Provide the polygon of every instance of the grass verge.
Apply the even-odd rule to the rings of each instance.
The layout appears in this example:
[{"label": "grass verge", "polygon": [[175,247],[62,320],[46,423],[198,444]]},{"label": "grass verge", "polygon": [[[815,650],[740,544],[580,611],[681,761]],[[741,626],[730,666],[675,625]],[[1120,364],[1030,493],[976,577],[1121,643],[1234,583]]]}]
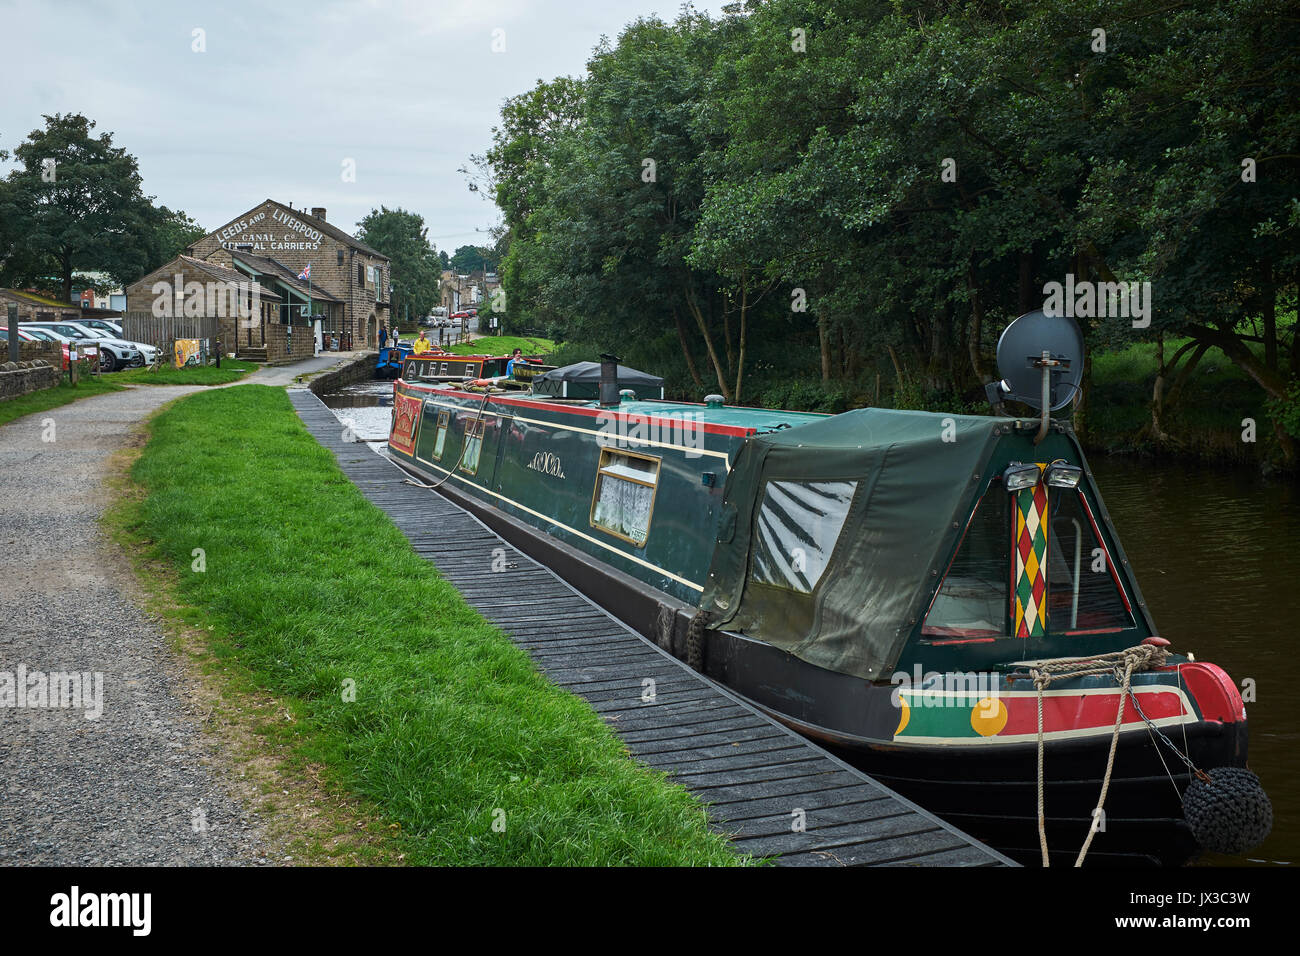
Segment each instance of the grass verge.
[{"label": "grass verge", "polygon": [[124,384],[167,385],[223,385],[238,381],[260,367],[255,363],[244,361],[223,359],[221,366],[195,366],[182,368],[166,367],[154,370],[147,368],[128,369],[113,374],[114,381]]},{"label": "grass verge", "polygon": [[61,406],[80,399],[122,390],[121,385],[116,383],[107,376],[90,376],[82,378],[76,387],[64,382],[57,386],[14,398],[0,399],[0,425],[26,415]]},{"label": "grass verge", "polygon": [[[1152,391],[1158,367],[1155,345],[1141,342],[1125,349],[1094,353],[1092,389],[1088,414],[1088,443],[1104,451],[1173,454],[1187,458],[1256,466],[1281,454],[1263,392],[1218,349],[1209,349],[1184,386],[1175,403],[1168,406],[1162,423],[1171,440],[1158,447],[1150,436]],[[1255,420],[1255,442],[1242,441],[1243,419]],[[1166,356],[1172,355],[1187,339],[1166,339]]]},{"label": "grass verge", "polygon": [[537,337],[506,336],[486,336],[453,346],[447,350],[455,354],[471,354],[510,355],[515,348],[520,348],[525,355],[546,355],[554,350],[555,344],[551,339]]},{"label": "grass verge", "polygon": [[385,820],[389,846],[409,863],[468,865],[637,865],[730,864],[739,861],[724,839],[708,830],[703,809],[686,791],[629,759],[624,747],[586,703],[550,684],[534,669],[526,654],[467,605],[380,511],[369,504],[301,424],[282,390],[261,386],[243,386],[188,397],[163,410],[150,424],[151,438],[129,472],[140,494],[124,501],[115,518],[121,535],[172,576],[177,613],[202,635],[210,654],[239,681],[282,700],[294,761],[320,769],[326,785],[356,795]]}]

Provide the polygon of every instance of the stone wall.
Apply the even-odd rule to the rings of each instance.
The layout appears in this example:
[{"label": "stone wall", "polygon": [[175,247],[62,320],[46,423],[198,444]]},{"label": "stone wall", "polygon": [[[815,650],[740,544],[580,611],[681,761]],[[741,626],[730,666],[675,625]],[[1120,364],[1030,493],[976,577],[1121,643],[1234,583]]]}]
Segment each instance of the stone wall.
[{"label": "stone wall", "polygon": [[6,362],[0,365],[0,399],[13,398],[59,384],[61,377],[60,371],[42,360],[16,363]]},{"label": "stone wall", "polygon": [[268,364],[285,363],[313,357],[315,353],[314,332],[312,326],[296,325],[291,326],[279,323],[269,323],[266,327],[266,356]]},{"label": "stone wall", "polygon": [[354,359],[342,368],[330,371],[311,379],[309,387],[312,392],[319,396],[338,390],[353,383],[374,378],[378,352],[368,352]]},{"label": "stone wall", "polygon": [[[63,367],[62,348],[61,344],[57,342],[42,341],[34,342],[22,341],[20,345],[20,360],[24,362],[44,361],[60,372]],[[8,354],[7,345],[0,348],[0,359],[7,360]]]}]

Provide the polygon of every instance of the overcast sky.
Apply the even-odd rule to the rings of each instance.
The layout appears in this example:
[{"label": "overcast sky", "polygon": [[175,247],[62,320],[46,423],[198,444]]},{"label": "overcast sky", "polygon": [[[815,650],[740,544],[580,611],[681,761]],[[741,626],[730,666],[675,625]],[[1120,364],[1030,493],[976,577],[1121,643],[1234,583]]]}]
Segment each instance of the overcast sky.
[{"label": "overcast sky", "polygon": [[[213,230],[268,197],[300,207],[326,206],[329,220],[348,231],[372,208],[397,206],[422,214],[437,249],[485,242],[483,229],[500,219],[494,205],[471,192],[458,168],[487,148],[503,99],[529,88],[540,78],[580,74],[602,33],[614,40],[624,25],[642,14],[673,18],[681,5],[675,0],[210,0],[0,0],[0,30],[6,37],[0,68],[0,148],[11,149],[43,123],[43,114],[82,112],[138,159],[146,193]],[[697,0],[694,7],[717,16],[725,0]],[[344,161],[355,160],[355,182],[343,181]]]}]

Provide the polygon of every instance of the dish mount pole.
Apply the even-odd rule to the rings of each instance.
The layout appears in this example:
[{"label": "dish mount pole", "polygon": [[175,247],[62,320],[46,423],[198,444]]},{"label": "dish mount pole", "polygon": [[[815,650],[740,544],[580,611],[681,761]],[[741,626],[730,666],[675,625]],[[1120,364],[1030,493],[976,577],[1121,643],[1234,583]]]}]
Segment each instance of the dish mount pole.
[{"label": "dish mount pole", "polygon": [[1030,357],[1029,362],[1032,367],[1041,369],[1041,386],[1040,425],[1033,442],[1036,446],[1046,437],[1050,422],[1051,398],[1052,388],[1051,377],[1055,368],[1068,369],[1070,364],[1068,359],[1055,359],[1049,350],[1044,349],[1039,357]]}]

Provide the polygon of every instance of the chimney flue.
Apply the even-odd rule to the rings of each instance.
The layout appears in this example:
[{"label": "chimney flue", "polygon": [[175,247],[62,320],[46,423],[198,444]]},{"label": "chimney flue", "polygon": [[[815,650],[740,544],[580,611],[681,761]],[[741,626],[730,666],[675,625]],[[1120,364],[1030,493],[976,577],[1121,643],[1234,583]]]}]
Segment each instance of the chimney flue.
[{"label": "chimney flue", "polygon": [[619,405],[620,401],[618,390],[618,364],[620,360],[616,355],[602,353],[599,388],[599,404],[604,407],[613,407]]},{"label": "chimney flue", "polygon": [[322,207],[313,207],[311,211],[312,216],[323,221],[326,219],[326,208]]}]

